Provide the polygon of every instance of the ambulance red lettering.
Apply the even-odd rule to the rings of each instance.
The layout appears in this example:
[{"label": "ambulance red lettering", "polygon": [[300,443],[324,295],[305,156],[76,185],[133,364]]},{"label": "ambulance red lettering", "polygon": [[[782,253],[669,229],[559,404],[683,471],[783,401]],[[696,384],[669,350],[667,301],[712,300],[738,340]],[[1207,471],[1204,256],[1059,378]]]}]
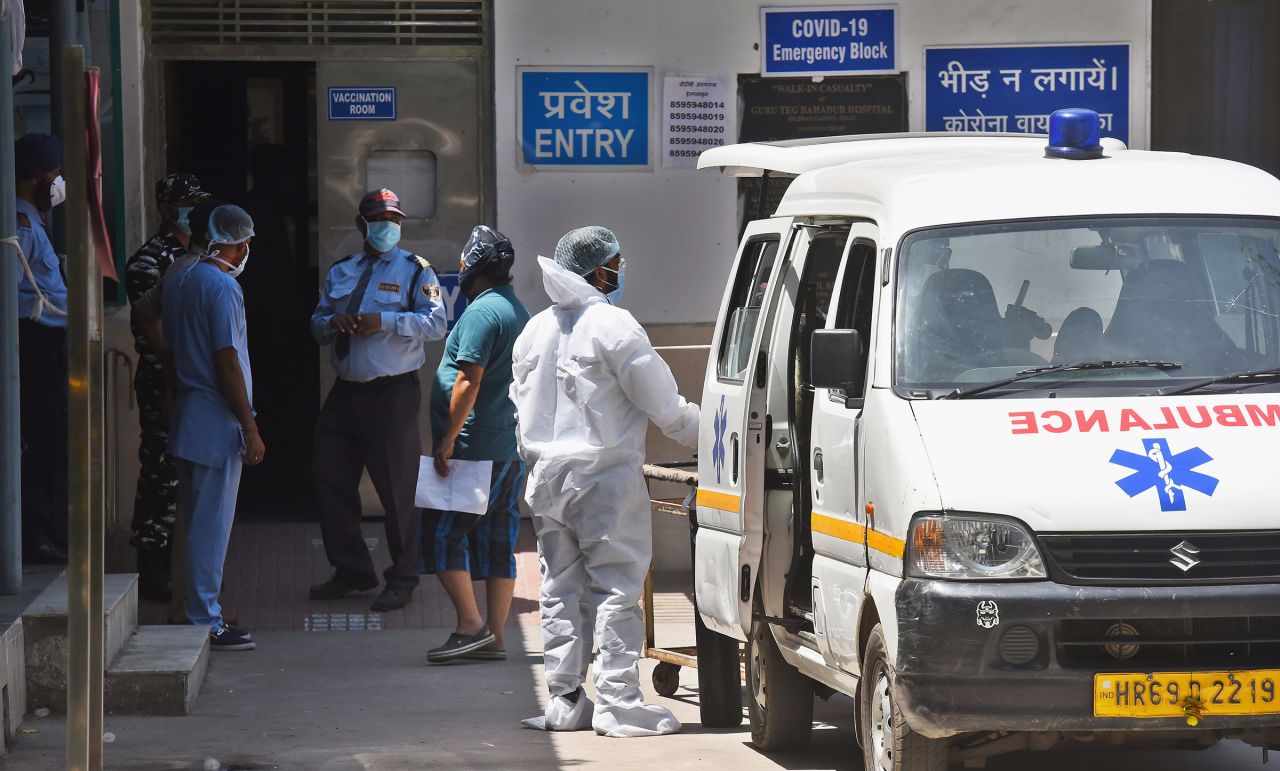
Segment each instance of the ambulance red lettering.
[{"label": "ambulance red lettering", "polygon": [[1215,425],[1223,427],[1280,427],[1280,404],[1228,404],[1207,406],[1160,406],[1158,415],[1153,407],[1142,411],[1130,408],[1120,409],[1117,422],[1104,410],[1058,410],[1009,412],[1011,433],[1015,435],[1045,433],[1056,434],[1097,432],[1164,431],[1183,429],[1204,429]]},{"label": "ambulance red lettering", "polygon": [[1235,427],[1248,425],[1241,409],[1238,405],[1221,405],[1213,408],[1218,424],[1225,427]]},{"label": "ambulance red lettering", "polygon": [[1031,412],[1010,412],[1009,416],[1011,423],[1011,432],[1016,435],[1019,434],[1035,434],[1038,430],[1035,421],[1035,413]]},{"label": "ambulance red lettering", "polygon": [[1259,426],[1264,424],[1270,427],[1275,427],[1280,419],[1280,405],[1274,404],[1260,405],[1250,404],[1246,406],[1250,420],[1254,426]]},{"label": "ambulance red lettering", "polygon": [[1138,428],[1145,430],[1151,430],[1150,425],[1133,410],[1128,408],[1121,410],[1120,427],[1119,431],[1129,431]]},{"label": "ambulance red lettering", "polygon": [[[1067,413],[1055,410],[1042,413],[1042,426],[1045,431],[1052,433],[1065,433],[1071,430],[1071,418]],[[1056,424],[1049,422],[1052,420],[1058,420]]]},{"label": "ambulance red lettering", "polygon": [[1080,432],[1087,432],[1091,430],[1096,426],[1101,432],[1108,432],[1109,428],[1106,413],[1102,410],[1095,410],[1089,413],[1082,410],[1076,410],[1076,419]]},{"label": "ambulance red lettering", "polygon": [[1196,408],[1199,414],[1200,421],[1193,421],[1186,406],[1178,408],[1178,413],[1184,425],[1190,428],[1205,428],[1210,426],[1213,421],[1208,408],[1204,406],[1200,406]]}]

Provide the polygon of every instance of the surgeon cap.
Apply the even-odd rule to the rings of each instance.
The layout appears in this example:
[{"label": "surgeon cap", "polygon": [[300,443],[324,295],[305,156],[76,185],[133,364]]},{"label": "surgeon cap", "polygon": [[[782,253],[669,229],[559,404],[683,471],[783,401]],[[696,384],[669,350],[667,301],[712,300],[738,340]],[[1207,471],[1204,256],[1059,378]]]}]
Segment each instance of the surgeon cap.
[{"label": "surgeon cap", "polygon": [[207,243],[211,246],[215,244],[238,244],[247,241],[254,236],[253,221],[245,210],[235,205],[225,204],[213,210],[210,215],[207,230]]},{"label": "surgeon cap", "polygon": [[504,281],[510,278],[510,270],[515,258],[514,246],[505,235],[485,225],[477,225],[473,229],[461,256],[461,260],[466,269],[475,271],[494,281]]},{"label": "surgeon cap", "polygon": [[585,275],[600,266],[604,265],[620,252],[620,245],[614,233],[608,229],[600,226],[588,226],[570,231],[559,240],[554,253],[555,262],[564,268],[578,275]]}]

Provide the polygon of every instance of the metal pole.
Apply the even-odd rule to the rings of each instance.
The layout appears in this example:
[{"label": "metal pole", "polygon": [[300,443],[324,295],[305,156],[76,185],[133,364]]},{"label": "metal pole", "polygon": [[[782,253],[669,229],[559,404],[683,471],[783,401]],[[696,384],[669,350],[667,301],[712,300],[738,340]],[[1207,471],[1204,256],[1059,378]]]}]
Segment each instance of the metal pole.
[{"label": "metal pole", "polygon": [[[0,594],[9,595],[20,593],[22,580],[21,521],[21,483],[20,388],[18,346],[18,281],[21,270],[17,251],[13,244],[0,242],[0,447],[4,451],[0,463],[0,563]],[[16,236],[16,198],[14,159],[12,69],[10,34],[11,19],[0,20],[0,240]]]},{"label": "metal pole", "polygon": [[[64,116],[67,100],[63,53],[65,47],[75,45],[77,41],[77,27],[76,0],[48,0],[51,118],[51,132],[61,139],[65,149],[68,137],[64,132]],[[64,212],[51,212],[49,234],[56,252],[60,254],[66,254],[66,228]]]},{"label": "metal pole", "polygon": [[88,181],[84,137],[84,49],[70,45],[58,53],[62,63],[64,105],[62,129],[67,198],[64,208],[68,234],[68,351],[70,455],[68,488],[70,507],[68,582],[67,764],[68,771],[100,771],[102,762],[101,701],[102,681],[101,542],[95,543],[94,519],[100,519],[101,492],[101,429],[94,424],[100,420],[101,337],[101,277],[88,245]]},{"label": "metal pole", "polygon": [[[103,765],[105,648],[104,583],[106,499],[105,492],[105,431],[103,283],[95,249],[90,239],[88,185],[99,185],[99,180],[89,175],[87,154],[82,152],[78,173],[83,181],[79,188],[84,192],[81,210],[69,210],[77,225],[68,225],[68,236],[74,236],[77,250],[87,266],[92,286],[90,307],[91,333],[89,341],[90,388],[90,498],[89,577],[90,659],[89,682],[91,686],[89,704],[90,770],[101,771]],[[87,127],[87,83],[82,72],[78,91],[82,131]],[[84,63],[83,52],[79,60]]]}]

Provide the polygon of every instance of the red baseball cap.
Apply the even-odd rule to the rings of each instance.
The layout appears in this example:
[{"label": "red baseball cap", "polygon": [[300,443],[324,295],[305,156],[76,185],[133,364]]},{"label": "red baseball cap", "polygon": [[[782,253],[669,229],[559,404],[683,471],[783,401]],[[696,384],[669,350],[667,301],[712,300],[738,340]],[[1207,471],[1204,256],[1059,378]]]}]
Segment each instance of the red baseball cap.
[{"label": "red baseball cap", "polygon": [[383,188],[366,193],[361,200],[359,206],[359,215],[365,218],[388,212],[396,214],[402,217],[407,216],[400,207],[400,198],[390,189]]}]

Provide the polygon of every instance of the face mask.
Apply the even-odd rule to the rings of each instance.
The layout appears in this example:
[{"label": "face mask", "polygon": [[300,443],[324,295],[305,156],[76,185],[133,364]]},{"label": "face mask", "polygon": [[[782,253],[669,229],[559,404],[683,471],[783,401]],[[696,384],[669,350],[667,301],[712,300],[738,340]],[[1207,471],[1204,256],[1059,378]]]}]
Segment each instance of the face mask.
[{"label": "face mask", "polygon": [[616,288],[605,295],[611,304],[616,305],[619,303],[624,291],[625,285],[625,261],[622,261],[618,270],[614,271],[606,267],[604,269],[615,274],[615,278]]},{"label": "face mask", "polygon": [[60,174],[51,182],[49,193],[50,201],[49,208],[51,209],[66,201],[66,192],[65,181]]},{"label": "face mask", "polygon": [[221,264],[228,269],[226,272],[233,279],[238,277],[244,270],[249,259],[249,251],[247,248],[245,254],[238,265],[234,265],[218,256],[219,253],[211,247],[209,252],[205,257],[207,260]]},{"label": "face mask", "polygon": [[398,244],[401,234],[401,227],[398,222],[390,221],[366,221],[367,231],[365,239],[367,244],[379,253],[385,253],[391,250]]},{"label": "face mask", "polygon": [[191,235],[191,230],[189,222],[189,217],[194,207],[186,206],[188,207],[179,207],[177,219],[174,224],[177,229],[186,235]]}]

